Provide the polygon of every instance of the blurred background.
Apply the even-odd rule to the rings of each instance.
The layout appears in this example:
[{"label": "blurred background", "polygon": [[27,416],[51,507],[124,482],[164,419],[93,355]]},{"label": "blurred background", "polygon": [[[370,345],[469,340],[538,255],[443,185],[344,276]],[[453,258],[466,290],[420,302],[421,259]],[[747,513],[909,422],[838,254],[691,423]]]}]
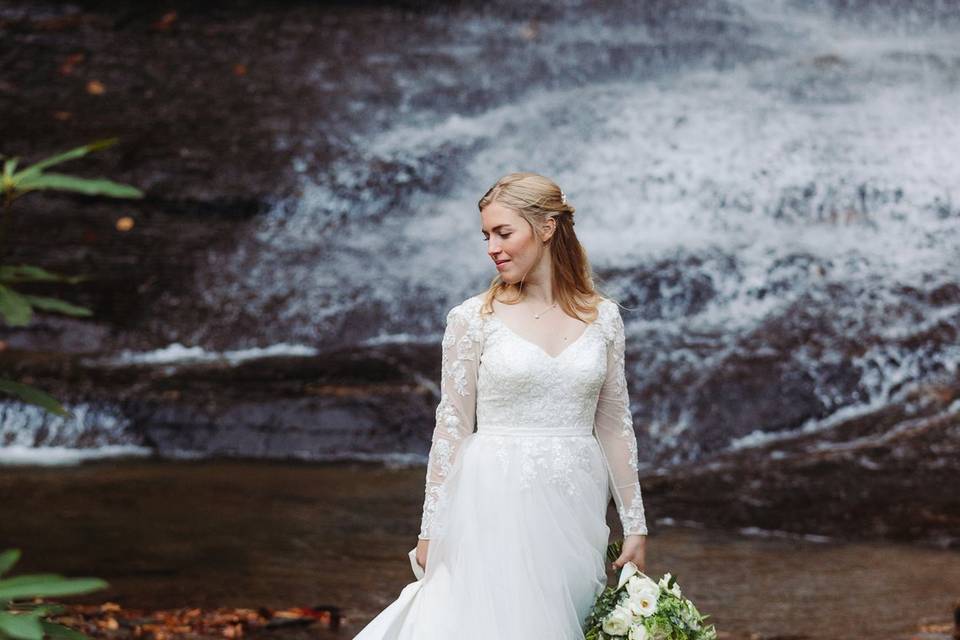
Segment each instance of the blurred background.
[{"label": "blurred background", "polygon": [[47,2],[8,0],[0,6],[0,152],[27,165],[81,145],[116,136],[117,143],[55,168],[86,179],[106,178],[141,190],[142,197],[119,198],[50,188],[5,201],[2,265],[30,265],[82,279],[18,281],[20,294],[62,299],[92,312],[38,305],[28,322],[11,322],[15,294],[0,295],[0,376],[44,390],[72,413],[64,418],[9,392],[0,396],[0,547],[24,550],[18,569],[101,576],[111,588],[84,598],[141,607],[327,605],[338,611],[341,624],[315,625],[306,636],[349,638],[414,579],[405,553],[415,545],[439,378],[439,342],[447,309],[485,288],[494,272],[485,249],[475,202],[504,173],[529,169],[556,179],[577,209],[578,230],[604,291],[624,304],[629,382],[650,529],[647,574],[671,571],[724,637],[783,638],[944,637],[960,589],[960,0],[698,0],[522,2]]}]

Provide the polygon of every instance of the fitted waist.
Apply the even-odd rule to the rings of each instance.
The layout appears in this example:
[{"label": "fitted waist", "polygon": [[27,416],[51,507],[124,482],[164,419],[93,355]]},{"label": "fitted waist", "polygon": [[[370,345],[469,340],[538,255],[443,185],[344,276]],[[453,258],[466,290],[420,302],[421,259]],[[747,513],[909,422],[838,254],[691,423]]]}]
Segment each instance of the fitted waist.
[{"label": "fitted waist", "polygon": [[593,425],[583,426],[566,426],[560,427],[552,425],[528,425],[506,424],[494,424],[484,423],[477,426],[476,435],[551,437],[561,436],[572,437],[592,437]]}]

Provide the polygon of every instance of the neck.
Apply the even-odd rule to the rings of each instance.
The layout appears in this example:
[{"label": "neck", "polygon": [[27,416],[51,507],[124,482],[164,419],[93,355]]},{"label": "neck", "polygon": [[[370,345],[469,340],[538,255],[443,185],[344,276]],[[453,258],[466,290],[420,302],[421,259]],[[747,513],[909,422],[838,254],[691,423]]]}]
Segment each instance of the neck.
[{"label": "neck", "polygon": [[555,301],[552,290],[551,283],[547,277],[547,282],[533,281],[524,280],[522,287],[523,297],[533,306],[541,308],[546,308],[552,305]]},{"label": "neck", "polygon": [[534,268],[530,270],[523,281],[522,288],[523,297],[529,301],[533,306],[537,306],[541,309],[547,308],[555,302],[553,293],[552,280],[552,267],[549,252],[545,252]]}]

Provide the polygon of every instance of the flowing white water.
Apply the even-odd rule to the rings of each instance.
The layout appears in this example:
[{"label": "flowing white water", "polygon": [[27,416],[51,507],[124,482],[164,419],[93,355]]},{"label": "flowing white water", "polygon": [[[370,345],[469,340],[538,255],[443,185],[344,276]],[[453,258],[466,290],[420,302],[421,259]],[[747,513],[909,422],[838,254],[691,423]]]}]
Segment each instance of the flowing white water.
[{"label": "flowing white water", "polygon": [[[396,27],[395,45],[358,49],[355,81],[319,61],[312,82],[323,85],[342,80],[344,92],[362,95],[379,79],[392,97],[384,104],[350,103],[372,123],[361,131],[335,131],[318,115],[318,136],[342,138],[346,152],[320,167],[310,158],[291,158],[303,191],[264,216],[249,238],[230,255],[210,254],[210,269],[198,275],[197,289],[222,320],[215,326],[198,328],[191,345],[236,334],[237,344],[222,348],[171,346],[158,352],[121,355],[119,364],[245,359],[282,350],[431,339],[449,306],[482,289],[495,272],[486,253],[475,202],[498,176],[517,170],[535,170],[556,179],[577,209],[577,232],[611,292],[625,300],[637,415],[647,427],[644,451],[670,451],[680,458],[822,428],[895,401],[906,387],[956,376],[960,352],[960,155],[960,7],[950,3],[827,3],[739,0],[731,2],[661,3],[663,14],[570,4],[563,18],[532,25],[499,13],[439,15]],[[766,384],[734,388],[743,412],[711,413],[710,404],[727,402],[732,365],[775,360],[777,366],[752,375]],[[781,386],[796,388],[798,396],[781,401],[795,416],[771,411]],[[261,318],[252,350],[249,331],[229,331],[245,317]]]}]

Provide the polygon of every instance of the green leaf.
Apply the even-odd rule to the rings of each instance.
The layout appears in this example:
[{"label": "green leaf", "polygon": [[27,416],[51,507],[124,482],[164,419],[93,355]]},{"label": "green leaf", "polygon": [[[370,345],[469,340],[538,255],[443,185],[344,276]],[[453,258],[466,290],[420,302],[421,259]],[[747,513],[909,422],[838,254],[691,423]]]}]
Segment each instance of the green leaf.
[{"label": "green leaf", "polygon": [[32,316],[32,309],[26,298],[14,290],[1,284],[0,286],[0,315],[3,315],[7,323],[11,326],[24,326],[28,325]]},{"label": "green leaf", "polygon": [[0,575],[2,575],[11,569],[19,560],[21,556],[21,550],[14,548],[12,549],[8,549],[0,553]]},{"label": "green leaf", "polygon": [[57,603],[45,603],[34,605],[33,607],[28,610],[27,614],[36,617],[41,617],[58,614],[66,610],[64,605]]},{"label": "green leaf", "polygon": [[4,392],[16,396],[25,403],[40,407],[49,412],[65,418],[72,418],[73,414],[65,409],[56,399],[42,391],[34,387],[6,379],[0,379],[0,392]]},{"label": "green leaf", "polygon": [[615,561],[620,555],[622,551],[623,540],[621,539],[613,542],[608,545],[606,553],[607,560],[611,562]]},{"label": "green leaf", "polygon": [[34,574],[26,574],[0,580],[0,588],[4,588],[8,586],[13,586],[37,582],[39,580],[59,580],[65,578],[61,574],[51,573],[36,573]]},{"label": "green leaf", "polygon": [[66,315],[87,317],[92,315],[92,311],[88,308],[75,305],[55,298],[29,295],[22,296],[34,307],[46,311],[62,313]]},{"label": "green leaf", "polygon": [[107,582],[101,579],[89,577],[81,578],[67,578],[57,574],[30,574],[0,581],[0,601],[21,598],[45,597],[82,594],[102,589],[108,586]]},{"label": "green leaf", "polygon": [[9,637],[21,640],[43,640],[43,629],[39,621],[34,617],[27,615],[17,615],[6,612],[0,612],[0,633]]},{"label": "green leaf", "polygon": [[43,629],[49,637],[62,640],[91,640],[85,634],[63,625],[46,621],[41,621],[41,625]]},{"label": "green leaf", "polygon": [[20,158],[14,157],[8,159],[4,162],[3,173],[3,181],[5,189],[9,185],[11,185],[16,167]]},{"label": "green leaf", "polygon": [[111,146],[117,142],[118,138],[112,138],[104,139],[75,148],[38,162],[26,168],[19,173],[14,175],[14,181],[18,182],[22,180],[39,174],[46,168],[66,161],[84,156],[93,151]]},{"label": "green leaf", "polygon": [[16,188],[21,191],[48,189],[82,193],[88,195],[101,195],[118,198],[142,198],[144,194],[139,189],[103,178],[97,179],[88,179],[56,173],[43,173],[28,177],[17,183]]},{"label": "green leaf", "polygon": [[84,276],[66,276],[52,272],[36,266],[22,264],[20,265],[10,265],[0,266],[0,282],[14,283],[17,282],[30,282],[49,281],[64,282],[73,284],[88,279]]}]

